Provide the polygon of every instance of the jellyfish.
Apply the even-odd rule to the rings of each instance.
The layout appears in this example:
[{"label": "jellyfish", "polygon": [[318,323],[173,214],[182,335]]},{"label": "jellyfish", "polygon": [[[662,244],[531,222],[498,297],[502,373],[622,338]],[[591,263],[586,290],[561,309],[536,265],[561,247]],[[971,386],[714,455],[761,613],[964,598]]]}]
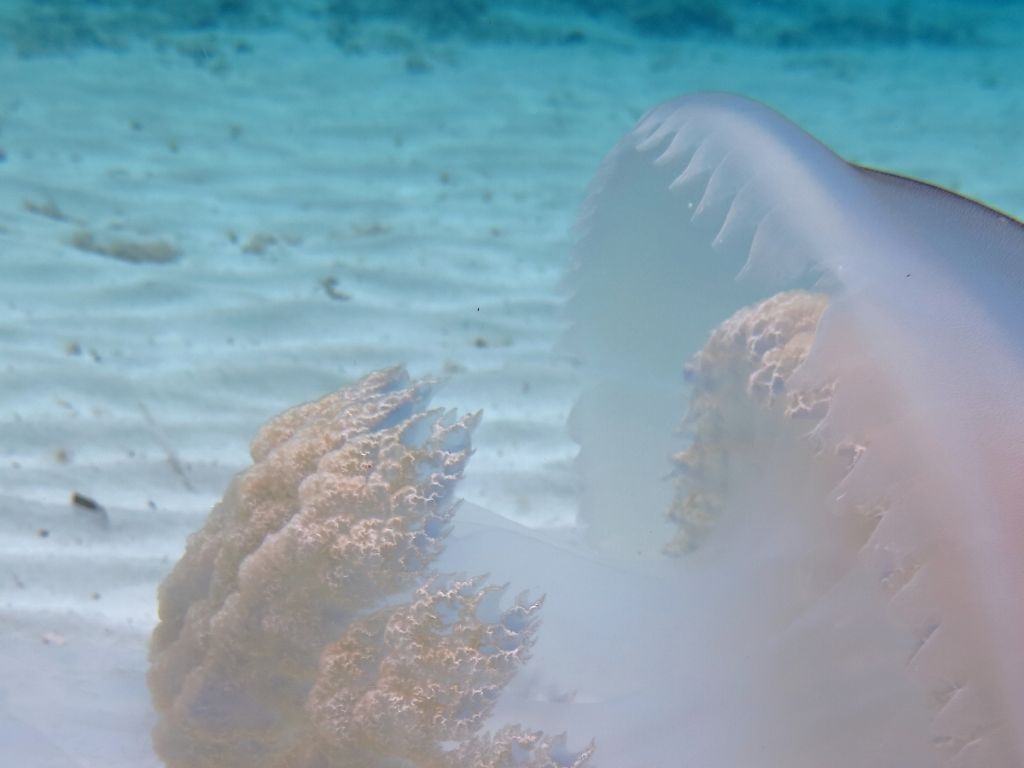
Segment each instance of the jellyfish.
[{"label": "jellyfish", "polygon": [[254,466],[235,482],[162,587],[149,681],[158,715],[156,746],[168,766],[411,766],[437,768],[596,766],[1011,768],[1024,762],[1024,240],[1022,224],[983,205],[924,183],[850,164],[766,106],[729,94],[696,94],[655,107],[614,148],[595,177],[581,216],[568,282],[570,328],[561,346],[579,360],[583,388],[568,427],[579,444],[579,523],[571,530],[522,527],[493,512],[454,501],[476,419],[429,406],[435,387],[394,368],[272,420],[253,442]]}]

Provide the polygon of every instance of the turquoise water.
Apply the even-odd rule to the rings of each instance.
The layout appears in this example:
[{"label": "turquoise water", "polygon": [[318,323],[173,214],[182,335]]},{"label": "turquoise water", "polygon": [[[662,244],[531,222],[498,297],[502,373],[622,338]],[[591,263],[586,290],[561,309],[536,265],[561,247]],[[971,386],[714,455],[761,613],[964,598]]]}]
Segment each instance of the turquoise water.
[{"label": "turquoise water", "polygon": [[786,3],[751,0],[718,3],[711,0],[644,0],[628,3],[593,0],[553,2],[481,2],[473,0],[411,2],[360,0],[316,0],[286,3],[234,0],[204,0],[164,4],[134,0],[81,3],[48,0],[44,2],[5,2],[8,27],[5,38],[23,54],[62,53],[86,46],[112,46],[161,34],[201,30],[243,30],[282,26],[317,31],[344,48],[372,45],[369,29],[375,24],[394,25],[391,46],[402,47],[401,34],[441,39],[457,37],[479,42],[573,45],[586,44],[593,24],[605,24],[646,36],[674,39],[711,35],[722,41],[771,46],[985,45],[1015,37],[1005,25],[1015,10],[1013,0],[927,2],[908,0],[822,0]]},{"label": "turquoise water", "polygon": [[[203,0],[199,2],[0,0],[0,648],[0,752],[27,766],[291,765],[571,766],[596,739],[591,766],[1012,768],[1020,741],[1019,517],[1021,441],[1019,269],[1013,223],[948,196],[862,174],[742,100],[692,96],[630,133],[648,109],[684,94],[726,90],[778,110],[849,162],[925,180],[1019,218],[1024,211],[1024,2],[763,1],[509,2]],[[394,365],[443,382],[381,406],[372,387],[357,400],[388,413],[347,433],[367,456],[431,395],[436,406],[472,415],[472,441],[440,413],[430,453],[389,476],[422,483],[446,450],[456,456],[438,503],[465,497],[443,555],[419,537],[388,590],[339,605],[326,577],[302,587],[317,536],[278,539],[277,561],[300,568],[261,571],[260,542],[208,532],[212,552],[245,550],[264,592],[282,588],[277,615],[227,611],[220,622],[260,648],[259,664],[209,672],[210,687],[176,688],[207,648],[169,641],[155,707],[146,680],[150,638],[160,619],[206,637],[204,591],[215,581],[213,602],[235,589],[231,554],[216,569],[193,551],[157,613],[157,591],[237,474],[266,456],[275,433],[251,442],[271,417]],[[323,643],[380,611],[416,623],[410,595],[436,554],[438,568],[512,584],[467,648],[482,669],[498,648],[525,650],[466,700],[446,699],[450,716],[481,718],[408,747],[400,707],[366,703],[361,749],[325,759],[301,714]],[[295,501],[301,477],[273,465],[267,500],[228,496],[225,515],[244,531]],[[226,756],[202,763],[168,721],[167,702],[177,695],[213,744],[218,728],[253,729]],[[829,321],[788,411],[821,420],[837,376],[850,383],[831,422],[783,421],[775,409],[813,343],[819,316]],[[525,742],[491,763],[474,735],[517,723],[570,738]],[[376,529],[330,575],[353,593],[373,582]],[[267,629],[275,623],[319,631],[278,677],[272,665],[296,649]],[[429,685],[454,662],[440,651],[395,678]],[[432,605],[446,639],[472,587]],[[386,663],[417,658],[398,635],[369,643]],[[345,714],[319,732],[342,733],[359,718]],[[628,134],[617,160],[593,181],[604,157]],[[405,393],[403,374],[392,371],[380,390]],[[405,448],[425,439],[422,424],[401,435]],[[335,446],[312,423],[310,445]],[[774,215],[759,240],[747,224]],[[149,735],[163,716],[159,758]],[[445,526],[418,520],[431,541]],[[370,460],[343,466],[374,475]]]}]

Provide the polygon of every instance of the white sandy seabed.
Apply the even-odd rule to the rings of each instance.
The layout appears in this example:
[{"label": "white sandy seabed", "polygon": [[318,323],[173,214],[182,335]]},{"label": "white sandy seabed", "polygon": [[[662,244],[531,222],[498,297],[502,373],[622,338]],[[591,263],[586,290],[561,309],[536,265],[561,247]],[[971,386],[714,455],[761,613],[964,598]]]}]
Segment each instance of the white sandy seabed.
[{"label": "white sandy seabed", "polygon": [[[171,44],[34,59],[0,55],[0,622],[0,745],[20,766],[158,766],[147,741],[151,717],[144,683],[146,639],[155,621],[155,588],[229,480],[247,461],[247,443],[261,422],[292,404],[318,396],[375,368],[404,362],[413,373],[448,376],[439,403],[485,413],[462,496],[534,526],[571,520],[573,446],[562,427],[574,397],[573,366],[551,351],[561,329],[559,283],[570,244],[570,225],[590,175],[616,138],[649,106],[682,91],[720,89],[742,92],[773,104],[852,160],[934,180],[1020,216],[1024,211],[1024,88],[1019,79],[1019,49],[746,49],[724,43],[655,43],[609,34],[570,48],[427,44],[416,62],[394,53],[348,55],[326,42],[279,34],[221,35],[213,66],[201,66]],[[100,503],[102,512],[69,503],[76,491]]]}]

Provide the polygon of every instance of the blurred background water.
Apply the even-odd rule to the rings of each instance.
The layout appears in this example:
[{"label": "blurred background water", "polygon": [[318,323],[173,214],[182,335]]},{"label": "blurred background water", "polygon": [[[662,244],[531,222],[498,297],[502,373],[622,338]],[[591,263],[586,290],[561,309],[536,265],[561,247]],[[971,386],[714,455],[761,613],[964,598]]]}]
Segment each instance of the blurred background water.
[{"label": "blurred background water", "polygon": [[628,3],[609,0],[506,0],[498,3],[479,0],[241,0],[181,0],[172,3],[149,0],[7,0],[4,4],[5,41],[23,55],[67,53],[86,46],[113,47],[174,32],[225,30],[238,31],[281,26],[324,36],[348,51],[370,46],[415,47],[417,38],[441,39],[460,38],[474,42],[574,45],[588,42],[597,23],[656,38],[680,39],[711,34],[721,41],[783,47],[826,45],[870,46],[923,44],[948,46],[1019,42],[1020,30],[1010,25],[1016,0],[786,0],[637,0]]},{"label": "blurred background water", "polygon": [[[1017,71],[1024,60],[1024,3],[1014,0],[639,0],[630,3],[601,0],[299,0],[180,0],[171,3],[146,0],[3,0],[0,4],[0,51],[22,60],[80,56],[89,51],[122,52],[149,45],[227,78],[246,56],[266,47],[266,35],[289,39],[297,46],[288,56],[321,43],[329,44],[336,56],[319,73],[324,81],[360,76],[345,73],[345,61],[351,57],[385,55],[401,64],[375,84],[379,89],[404,92],[411,86],[427,99],[461,87],[449,78],[467,48],[480,51],[533,49],[548,70],[550,84],[563,79],[572,87],[572,73],[606,76],[608,69],[649,71],[651,97],[664,98],[685,90],[728,89],[765,99],[803,122],[813,114],[809,128],[859,161],[894,164],[894,159],[875,151],[871,134],[921,119],[941,134],[943,116],[976,116],[978,142],[989,154],[1017,151],[989,133],[1004,134],[985,111],[1018,125],[1022,95]],[[863,129],[865,142],[846,141],[845,123],[865,100],[887,105]],[[964,181],[936,164],[895,161],[902,171],[930,174],[954,188]],[[1016,190],[981,188],[1005,207],[1020,212],[1024,203]],[[808,82],[847,95],[825,100]],[[609,105],[622,100],[613,78],[608,84]],[[628,104],[630,118],[648,103]],[[750,70],[760,71],[772,83],[759,83]],[[716,67],[692,66],[711,57]],[[0,116],[12,109],[10,93]],[[517,79],[517,71],[507,70],[506,80]],[[629,87],[625,96],[646,96]]]}]

